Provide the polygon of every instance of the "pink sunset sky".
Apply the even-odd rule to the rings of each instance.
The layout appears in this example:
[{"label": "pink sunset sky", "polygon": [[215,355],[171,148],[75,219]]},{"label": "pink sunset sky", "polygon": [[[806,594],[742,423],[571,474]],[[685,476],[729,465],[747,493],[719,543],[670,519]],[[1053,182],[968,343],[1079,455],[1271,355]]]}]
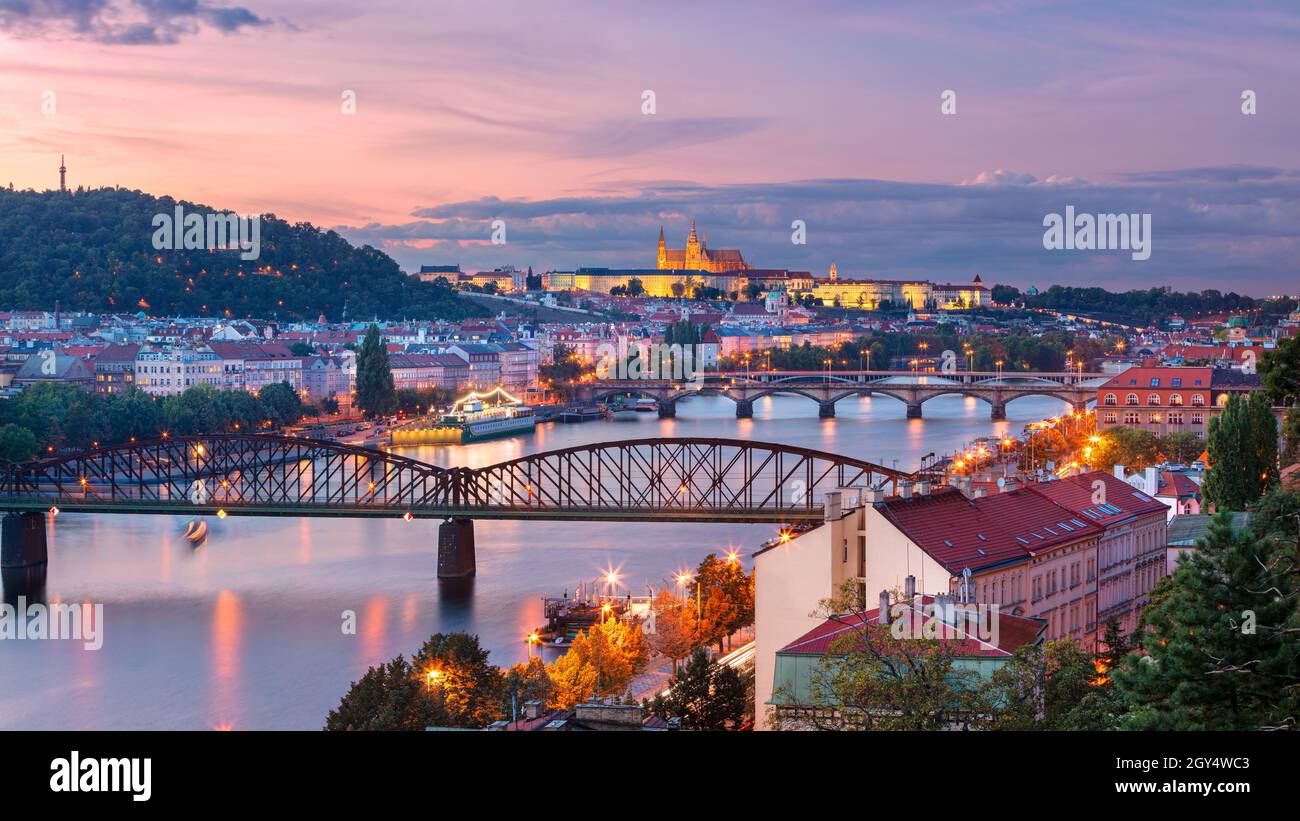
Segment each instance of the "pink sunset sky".
[{"label": "pink sunset sky", "polygon": [[[823,271],[835,260],[842,274],[1001,282],[1236,290],[1259,295],[1300,289],[1300,160],[1300,14],[1292,4],[974,3],[812,3],[302,2],[279,0],[0,0],[0,182],[39,189],[56,186],[59,155],[67,155],[70,186],[122,186],[224,208],[313,222],[388,251],[408,270],[418,264],[651,267],[660,223],[679,246],[694,216],[714,247],[739,247],[753,265]],[[1145,263],[1120,253],[1043,251],[1042,218],[1072,203],[1080,211],[1153,213],[1153,254]],[[507,222],[506,246],[487,243],[494,218]],[[790,223],[807,223],[807,245],[790,243]],[[956,115],[941,114],[941,93],[956,91]],[[1241,113],[1245,89],[1256,93],[1257,114]],[[655,92],[656,113],[642,114],[644,90]],[[356,113],[340,110],[347,89],[356,93]]]}]

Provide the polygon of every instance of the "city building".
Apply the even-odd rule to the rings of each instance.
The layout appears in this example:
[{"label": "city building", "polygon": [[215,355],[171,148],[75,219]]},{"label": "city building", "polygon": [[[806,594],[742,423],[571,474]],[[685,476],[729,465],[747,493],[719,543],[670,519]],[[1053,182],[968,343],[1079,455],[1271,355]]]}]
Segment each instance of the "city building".
[{"label": "city building", "polygon": [[95,376],[95,389],[97,393],[114,394],[121,393],[134,385],[135,360],[141,346],[137,344],[110,344],[95,354],[93,358],[93,365]]},{"label": "city building", "polygon": [[206,384],[218,388],[223,387],[222,359],[209,347],[194,348],[175,346],[143,345],[134,358],[134,385],[152,395],[163,396],[176,395],[195,385]]},{"label": "city building", "polygon": [[1095,650],[1109,618],[1116,617],[1125,633],[1132,632],[1153,586],[1165,573],[1166,506],[1110,474],[1096,472],[988,496],[978,488],[970,498],[954,487],[931,489],[929,482],[903,483],[896,497],[864,489],[847,489],[827,500],[826,520],[816,528],[768,546],[756,553],[756,704],[760,717],[769,710],[774,685],[776,652],[818,625],[809,614],[817,604],[849,587],[865,602],[881,591],[899,591],[911,586],[923,594],[948,595],[966,587],[974,604],[997,605],[1001,613],[1046,620],[1045,640],[1068,638]]},{"label": "city building", "polygon": [[1190,431],[1202,438],[1206,436],[1209,420],[1220,412],[1232,393],[1250,393],[1262,387],[1259,375],[1235,369],[1206,366],[1184,366],[1162,367],[1140,366],[1129,368],[1114,376],[1097,389],[1096,408],[1098,429],[1105,429],[1119,425],[1147,430],[1161,436],[1178,431]]}]

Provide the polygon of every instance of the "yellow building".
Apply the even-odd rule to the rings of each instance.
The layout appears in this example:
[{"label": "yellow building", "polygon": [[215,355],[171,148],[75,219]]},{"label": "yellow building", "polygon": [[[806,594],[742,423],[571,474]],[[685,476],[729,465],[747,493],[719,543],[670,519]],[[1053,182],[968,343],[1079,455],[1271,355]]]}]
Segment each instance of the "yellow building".
[{"label": "yellow building", "polygon": [[702,271],[713,273],[744,270],[749,267],[738,249],[708,249],[706,239],[699,239],[694,220],[684,249],[670,249],[666,247],[664,232],[662,225],[658,243],[657,269],[668,270]]},{"label": "yellow building", "polygon": [[829,306],[875,310],[884,305],[922,310],[931,308],[948,309],[975,307],[989,304],[988,291],[983,287],[981,279],[977,274],[970,285],[936,285],[926,280],[841,279],[838,275],[837,267],[833,262],[827,278],[814,280],[810,290],[823,305]]}]

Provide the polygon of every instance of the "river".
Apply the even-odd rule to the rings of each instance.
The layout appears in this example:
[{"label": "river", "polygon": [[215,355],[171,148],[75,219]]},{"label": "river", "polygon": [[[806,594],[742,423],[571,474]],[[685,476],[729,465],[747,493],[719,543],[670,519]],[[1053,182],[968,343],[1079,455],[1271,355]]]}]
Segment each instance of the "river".
[{"label": "river", "polygon": [[[622,591],[640,595],[712,552],[736,548],[745,556],[775,531],[770,525],[477,521],[478,575],[469,592],[443,593],[436,579],[436,521],[212,517],[207,542],[194,549],[183,538],[183,517],[61,514],[49,524],[46,601],[104,604],[103,648],[89,651],[76,641],[0,640],[0,729],[317,729],[348,688],[369,666],[415,650],[431,632],[463,630],[477,633],[495,663],[505,665],[527,658],[524,636],[542,622],[540,599],[617,569]],[[407,448],[402,453],[436,464],[478,467],[535,452],[601,441],[672,436],[728,437],[794,444],[913,470],[926,453],[951,451],[978,436],[1020,431],[1026,422],[1058,414],[1067,406],[1051,398],[1029,397],[1010,403],[1006,422],[990,422],[986,403],[950,395],[926,402],[924,420],[906,420],[903,403],[886,397],[845,398],[837,406],[838,419],[820,421],[814,401],[779,395],[756,402],[754,419],[736,420],[730,399],[703,396],[679,402],[677,418],[542,425],[532,435],[469,445]],[[356,634],[343,632],[345,610],[356,613]]]}]

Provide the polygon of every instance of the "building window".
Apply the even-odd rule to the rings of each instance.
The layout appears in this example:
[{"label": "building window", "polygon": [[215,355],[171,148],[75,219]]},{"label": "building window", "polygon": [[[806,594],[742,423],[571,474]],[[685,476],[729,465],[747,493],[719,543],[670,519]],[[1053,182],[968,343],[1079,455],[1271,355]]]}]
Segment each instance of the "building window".
[{"label": "building window", "polygon": [[1147,398],[1147,404],[1150,406],[1156,406],[1160,405],[1160,396],[1154,393],[1150,393]]},{"label": "building window", "polygon": [[1126,396],[1126,405],[1134,406],[1139,404],[1139,397],[1135,394],[1131,393]]},{"label": "building window", "polygon": [[1192,394],[1191,399],[1191,404],[1194,406],[1203,406],[1205,401],[1204,399],[1204,395],[1200,394]]},{"label": "building window", "polygon": [[1127,412],[1124,416],[1124,425],[1135,425],[1140,423],[1139,414],[1135,412]]},{"label": "building window", "polygon": [[1201,413],[1191,413],[1191,423],[1196,425],[1203,424],[1204,420],[1204,415]]},{"label": "building window", "polygon": [[1117,414],[1114,412],[1106,412],[1104,415],[1104,422],[1108,424],[1115,424],[1117,421]]},{"label": "building window", "polygon": [[1183,425],[1183,414],[1180,412],[1172,412],[1168,414],[1168,423],[1171,425]]},{"label": "building window", "polygon": [[1181,394],[1175,393],[1171,394],[1169,404],[1172,406],[1180,406],[1183,404]]}]

